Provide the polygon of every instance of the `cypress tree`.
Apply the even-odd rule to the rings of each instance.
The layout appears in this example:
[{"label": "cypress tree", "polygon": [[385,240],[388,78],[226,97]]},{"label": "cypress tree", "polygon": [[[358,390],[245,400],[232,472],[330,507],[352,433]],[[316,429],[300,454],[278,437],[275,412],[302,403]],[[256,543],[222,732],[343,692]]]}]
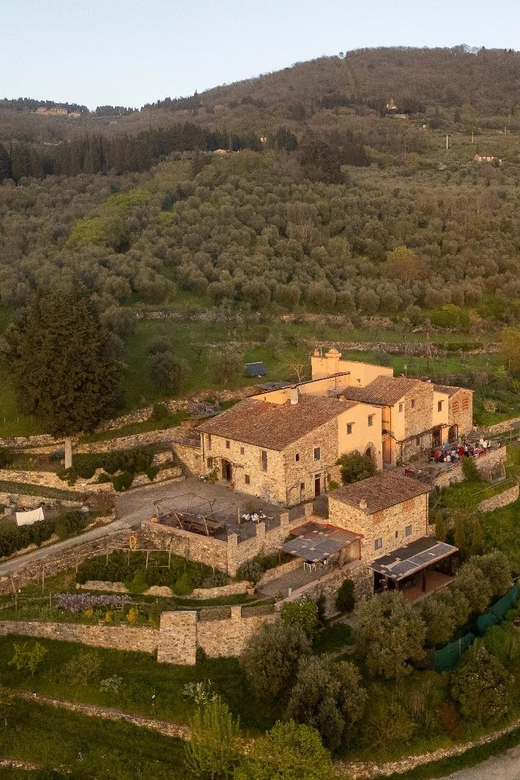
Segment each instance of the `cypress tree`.
[{"label": "cypress tree", "polygon": [[75,282],[41,294],[26,308],[17,322],[6,332],[7,350],[6,356],[21,412],[34,415],[42,420],[51,435],[65,438],[65,468],[72,467],[71,435],[90,431],[112,410],[119,396],[119,371],[116,363],[107,356],[107,333],[101,324],[87,291],[79,282]]}]

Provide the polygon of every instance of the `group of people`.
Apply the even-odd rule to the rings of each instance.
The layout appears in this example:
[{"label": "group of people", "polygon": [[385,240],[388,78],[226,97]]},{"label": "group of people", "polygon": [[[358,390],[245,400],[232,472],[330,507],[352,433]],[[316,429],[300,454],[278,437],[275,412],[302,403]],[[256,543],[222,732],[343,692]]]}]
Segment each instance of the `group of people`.
[{"label": "group of people", "polygon": [[478,457],[486,452],[491,446],[489,441],[481,437],[476,445],[465,441],[457,443],[446,443],[444,446],[436,448],[433,452],[431,459],[437,463],[445,463],[458,462],[464,457]]}]

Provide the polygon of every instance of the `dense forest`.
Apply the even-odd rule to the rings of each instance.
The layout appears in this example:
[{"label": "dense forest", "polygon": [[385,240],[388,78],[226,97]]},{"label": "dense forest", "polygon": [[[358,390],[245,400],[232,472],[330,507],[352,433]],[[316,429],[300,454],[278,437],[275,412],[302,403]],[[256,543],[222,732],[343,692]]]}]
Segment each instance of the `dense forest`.
[{"label": "dense forest", "polygon": [[359,51],[296,65],[283,71],[182,99],[160,101],[133,113],[106,106],[76,120],[36,115],[30,107],[0,107],[0,299],[4,326],[40,287],[50,288],[58,278],[77,276],[89,288],[121,354],[139,313],[153,306],[174,312],[181,297],[206,310],[234,307],[246,312],[337,314],[350,318],[377,316],[414,324],[429,320],[434,326],[458,328],[488,321],[495,328],[520,320],[520,128],[516,98],[520,77],[520,53],[455,48],[439,50],[384,49]]}]

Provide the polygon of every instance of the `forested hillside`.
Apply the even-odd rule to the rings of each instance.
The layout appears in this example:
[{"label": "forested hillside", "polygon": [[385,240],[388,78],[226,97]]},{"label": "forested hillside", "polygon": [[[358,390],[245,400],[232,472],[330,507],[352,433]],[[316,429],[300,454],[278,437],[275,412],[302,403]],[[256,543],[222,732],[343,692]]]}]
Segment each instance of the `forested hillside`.
[{"label": "forested hillside", "polygon": [[[29,129],[13,131],[10,144],[0,145],[0,300],[5,325],[38,289],[66,276],[78,276],[91,291],[111,332],[115,354],[131,364],[134,347],[146,362],[147,342],[160,335],[173,344],[180,327],[153,332],[135,323],[154,307],[169,317],[189,317],[189,311],[213,311],[217,322],[234,310],[247,321],[257,311],[268,323],[276,315],[331,314],[342,317],[345,325],[361,317],[392,318],[396,328],[430,322],[433,327],[469,332],[473,328],[490,333],[520,318],[520,142],[516,98],[520,76],[520,55],[513,52],[469,51],[461,47],[448,50],[367,50],[296,65],[283,71],[183,99],[163,101],[110,121],[103,113],[75,120],[33,114],[26,106],[0,108],[0,118],[15,115]],[[207,333],[193,352],[182,346],[183,359],[205,361],[213,342],[227,340],[216,326],[217,337]],[[57,128],[58,140],[41,144],[34,135],[34,123]],[[167,390],[150,391],[150,385],[128,405],[148,401]]]}]

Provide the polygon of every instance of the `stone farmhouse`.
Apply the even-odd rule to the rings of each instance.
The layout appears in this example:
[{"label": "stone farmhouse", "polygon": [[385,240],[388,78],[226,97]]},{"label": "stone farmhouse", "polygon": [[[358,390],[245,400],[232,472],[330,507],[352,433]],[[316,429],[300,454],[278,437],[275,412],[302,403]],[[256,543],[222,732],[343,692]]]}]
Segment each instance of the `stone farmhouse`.
[{"label": "stone farmhouse", "polygon": [[378,470],[397,465],[470,432],[472,428],[472,391],[463,388],[443,386],[413,378],[394,376],[391,368],[361,362],[344,360],[335,348],[324,354],[317,350],[311,359],[312,379],[297,385],[264,392],[247,399],[200,425],[197,430],[200,440],[190,468],[196,474],[210,474],[241,491],[271,502],[292,506],[315,497],[326,491],[330,481],[339,481],[338,457],[358,451],[371,457]]}]

